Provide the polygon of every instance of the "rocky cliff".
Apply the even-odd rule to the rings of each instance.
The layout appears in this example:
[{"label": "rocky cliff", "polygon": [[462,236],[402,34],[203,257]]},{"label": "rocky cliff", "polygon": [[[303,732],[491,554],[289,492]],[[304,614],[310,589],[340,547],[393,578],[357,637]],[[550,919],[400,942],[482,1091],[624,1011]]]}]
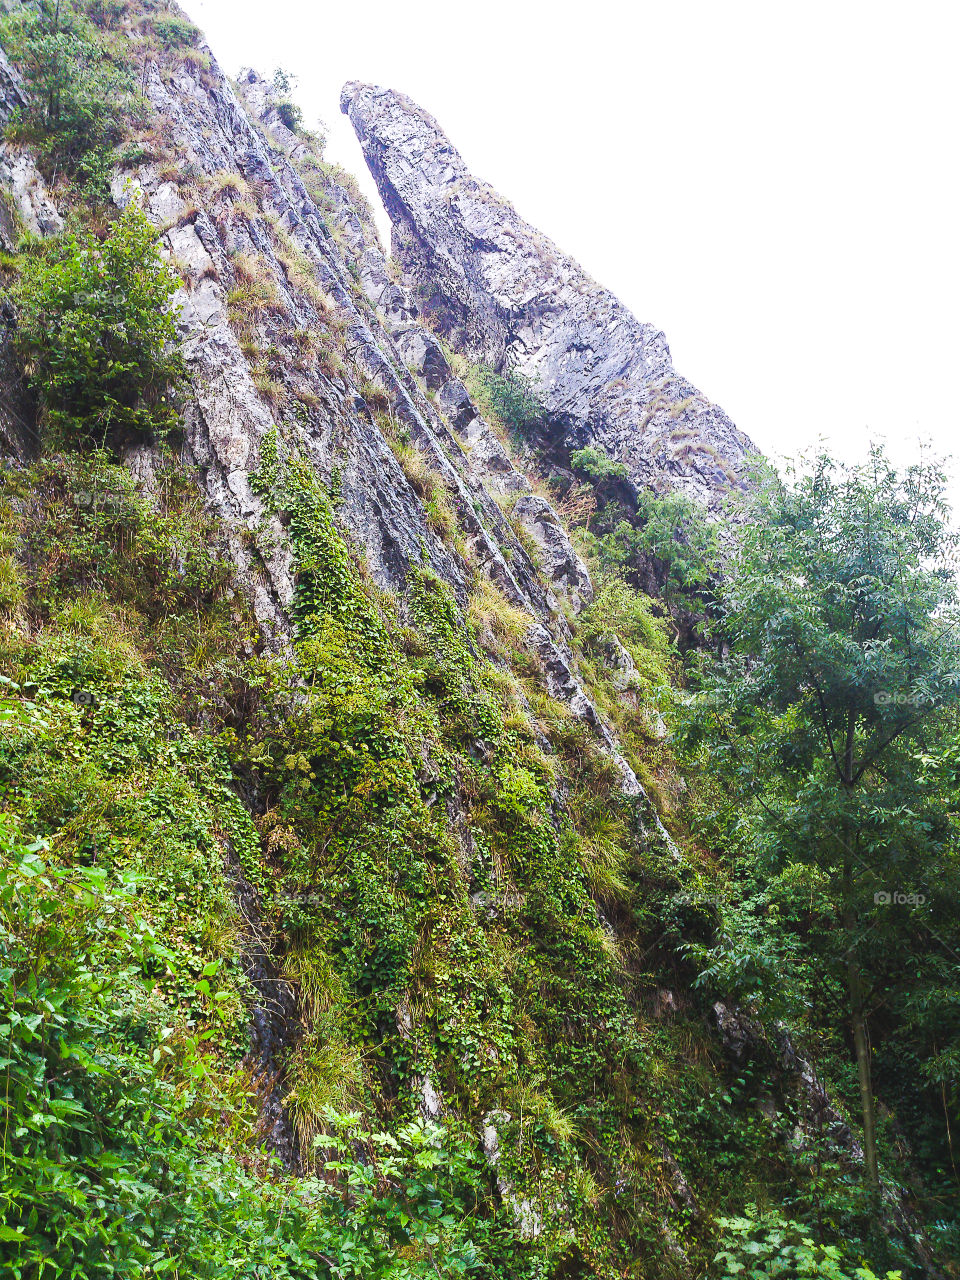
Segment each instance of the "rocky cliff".
[{"label": "rocky cliff", "polygon": [[635,485],[679,489],[707,507],[716,507],[723,492],[740,480],[746,456],[756,448],[724,412],[675,371],[664,334],[640,320],[541,233],[520,218],[510,203],[473,175],[434,119],[404,94],[372,85],[349,83],[343,90],[341,105],[353,125],[393,226],[394,250],[419,306],[460,349],[495,369],[517,371],[529,381],[548,412],[555,435],[570,449],[594,447],[626,466]]},{"label": "rocky cliff", "polygon": [[[390,449],[391,433],[404,432],[463,529],[462,547],[514,604],[530,614],[530,644],[546,665],[552,688],[589,721],[621,762],[628,789],[639,785],[572,672],[558,594],[576,611],[592,598],[591,578],[549,502],[534,493],[453,373],[433,336],[388,287],[387,265],[371,222],[334,179],[309,193],[295,165],[310,154],[282,121],[267,83],[247,70],[234,90],[213,61],[201,74],[189,65],[168,79],[151,65],[144,76],[145,95],[183,158],[188,180],[173,180],[162,162],[116,173],[112,190],[119,206],[140,198],[165,230],[163,239],[185,282],[178,300],[179,323],[194,393],[184,415],[186,458],[203,475],[209,502],[230,530],[233,553],[271,643],[291,634],[287,612],[293,591],[287,556],[267,541],[252,554],[241,531],[270,526],[248,479],[259,463],[259,443],[276,422],[284,423],[320,475],[338,474],[341,518],[382,586],[402,589],[410,565],[426,562],[466,601],[466,574],[459,550],[443,542],[422,498]],[[6,161],[8,183],[35,234],[48,234],[63,225],[29,159],[19,152]],[[269,304],[237,302],[251,270],[268,280]],[[302,334],[333,329],[334,365],[303,344]],[[514,525],[528,532],[540,568],[535,567],[496,500],[510,497]],[[137,449],[127,461],[148,481],[152,463],[149,449]],[[377,291],[378,312],[358,288],[351,271]],[[7,63],[8,113],[21,91]]]},{"label": "rocky cliff", "polygon": [[[185,368],[177,433],[105,443],[55,438],[43,413],[44,388],[17,359],[15,303],[3,311],[0,500],[0,818],[47,842],[65,869],[144,883],[139,950],[97,942],[95,980],[127,984],[97,1041],[125,1054],[110,1087],[160,1076],[171,1147],[199,1124],[208,1161],[194,1183],[163,1146],[97,1203],[112,1224],[139,1222],[130,1201],[162,1169],[163,1187],[147,1213],[151,1267],[199,1275],[581,1277],[704,1275],[716,1248],[717,1219],[774,1176],[782,1196],[821,1194],[821,1158],[839,1187],[863,1157],[843,1110],[790,1039],[701,994],[690,948],[713,931],[715,861],[679,817],[687,786],[671,753],[667,723],[675,663],[662,607],[591,571],[554,491],[539,484],[469,382],[468,362],[523,374],[542,403],[544,448],[594,447],[626,467],[634,488],[678,489],[713,510],[739,481],[750,441],[673,369],[666,343],[471,175],[432,119],[399,93],[349,84],[343,97],[393,222],[398,263],[386,256],[360,192],[255,70],[230,81],[197,30],[166,0],[81,4],[110,58],[135,68],[139,99],[103,196],[95,199],[23,141],[0,143],[0,245],[8,281],[77,225],[104,243],[121,210],[141,206],[179,286],[172,305]],[[18,66],[0,54],[0,123],[9,124],[30,104]],[[62,1142],[63,1166],[86,1188],[91,1156]],[[124,1165],[99,1110],[105,1172]],[[158,1141],[136,1098],[122,1123]],[[206,1270],[213,1239],[236,1251],[220,1271]],[[224,1204],[243,1205],[244,1224],[225,1227]],[[217,1203],[193,1224],[209,1182]]]}]

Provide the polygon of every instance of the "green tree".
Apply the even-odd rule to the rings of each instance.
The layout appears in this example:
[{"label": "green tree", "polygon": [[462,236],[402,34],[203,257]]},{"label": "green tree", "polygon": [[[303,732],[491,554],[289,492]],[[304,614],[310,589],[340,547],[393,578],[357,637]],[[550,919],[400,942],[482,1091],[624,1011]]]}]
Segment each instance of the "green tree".
[{"label": "green tree", "polygon": [[469,382],[469,388],[482,411],[500,422],[519,443],[533,434],[544,425],[545,409],[538,399],[530,382],[520,373],[509,370],[500,375],[487,366],[478,366],[472,372]]},{"label": "green tree", "polygon": [[957,599],[952,561],[958,538],[948,531],[943,473],[925,461],[899,474],[875,448],[866,464],[844,469],[825,455],[785,480],[767,471],[747,504],[747,521],[739,530],[729,576],[721,586],[726,657],[703,665],[690,719],[690,741],[708,750],[712,767],[752,813],[780,865],[813,862],[833,906],[837,942],[834,957],[845,981],[863,1117],[866,1189],[874,1206],[879,1198],[878,1157],[868,1029],[871,972],[863,957],[875,953],[877,935],[890,947],[902,942],[913,915],[923,924],[924,903],[891,904],[883,896],[900,889],[928,899],[939,871],[951,868],[949,812],[941,787],[922,761],[960,695]]},{"label": "green tree", "polygon": [[627,576],[644,590],[663,600],[674,613],[684,613],[694,604],[699,610],[710,601],[710,587],[718,572],[720,556],[716,524],[697,503],[678,491],[659,494],[647,489],[633,490],[626,466],[589,447],[571,452],[570,461],[572,470],[592,485],[598,507],[588,526],[597,560],[604,569]]},{"label": "green tree", "polygon": [[14,294],[20,322],[16,340],[51,424],[103,441],[119,432],[164,432],[176,423],[172,394],[183,372],[170,300],[179,284],[160,257],[156,245],[156,230],[132,202],[116,221],[103,243],[90,233],[74,233],[40,248],[26,259]]},{"label": "green tree", "polygon": [[[712,599],[711,588],[718,572],[720,555],[715,524],[695,502],[680,493],[658,495],[643,489],[637,494],[635,511],[629,512],[614,499],[605,502],[593,524],[597,534],[597,553],[602,564],[615,567],[634,576],[645,563],[651,578],[648,585],[644,574],[640,580],[676,613],[707,606]],[[607,512],[620,513],[620,518],[612,526]],[[602,496],[602,487],[598,484],[598,493]]]},{"label": "green tree", "polygon": [[131,70],[113,57],[101,33],[70,0],[39,0],[38,4],[19,7],[3,19],[0,30],[3,45],[23,75],[29,93],[28,105],[15,112],[9,127],[13,136],[35,144],[53,172],[60,168],[87,181],[90,193],[102,196],[105,192],[114,148],[124,135],[121,122],[134,108]]},{"label": "green tree", "polygon": [[717,526],[697,503],[678,491],[659,495],[646,490],[638,495],[637,518],[640,525],[636,537],[636,549],[655,556],[664,563],[662,594],[667,602],[676,605],[709,587],[718,572],[720,553],[717,538]]}]

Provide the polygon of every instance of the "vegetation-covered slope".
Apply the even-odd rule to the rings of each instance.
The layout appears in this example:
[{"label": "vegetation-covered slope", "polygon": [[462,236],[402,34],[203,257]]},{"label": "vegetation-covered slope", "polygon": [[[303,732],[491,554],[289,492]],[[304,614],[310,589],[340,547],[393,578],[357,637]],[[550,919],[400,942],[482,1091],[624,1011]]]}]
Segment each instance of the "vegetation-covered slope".
[{"label": "vegetation-covered slope", "polygon": [[[855,477],[845,506],[822,470],[813,490],[762,484],[734,577],[719,581],[686,509],[618,498],[618,477],[600,455],[576,457],[581,489],[537,492],[511,459],[510,438],[538,408],[519,386],[464,364],[408,315],[372,311],[363,284],[386,266],[362,209],[286,100],[252,76],[242,87],[253,124],[190,24],[172,6],[116,2],[17,10],[1,40],[26,80],[7,79],[5,258],[11,358],[27,391],[4,401],[7,462],[0,474],[0,911],[4,1103],[0,1259],[11,1276],[544,1276],[853,1275],[942,1273],[956,1248],[950,1127],[956,1112],[953,651],[948,583],[928,566],[943,551],[934,475]],[[911,866],[928,903],[865,921],[856,1027],[873,1038],[882,1200],[864,1172],[856,1062],[836,929],[836,868],[821,854],[828,767],[803,663],[832,672],[825,726],[855,707],[854,756],[877,744],[853,807],[869,838],[861,853],[882,878]],[[702,629],[707,609],[719,625],[701,671],[673,643]],[[556,508],[594,526],[579,538],[593,581],[562,530]],[[850,516],[876,492],[882,538]],[[642,566],[669,592],[658,602],[637,590]]]}]

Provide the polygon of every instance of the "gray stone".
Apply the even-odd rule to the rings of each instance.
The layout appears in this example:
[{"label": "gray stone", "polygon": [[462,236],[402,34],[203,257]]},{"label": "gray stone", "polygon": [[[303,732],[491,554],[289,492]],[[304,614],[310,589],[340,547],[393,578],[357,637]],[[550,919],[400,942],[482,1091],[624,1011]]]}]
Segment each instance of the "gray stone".
[{"label": "gray stone", "polygon": [[354,81],[344,87],[340,106],[353,125],[393,226],[393,245],[416,299],[460,349],[498,370],[514,369],[529,379],[550,415],[550,428],[567,448],[595,447],[626,466],[634,485],[677,488],[715,511],[727,490],[741,482],[745,458],[755,447],[724,413],[675,371],[664,334],[636,317],[537,230],[522,220],[508,202],[473,176],[434,119],[404,94]]}]

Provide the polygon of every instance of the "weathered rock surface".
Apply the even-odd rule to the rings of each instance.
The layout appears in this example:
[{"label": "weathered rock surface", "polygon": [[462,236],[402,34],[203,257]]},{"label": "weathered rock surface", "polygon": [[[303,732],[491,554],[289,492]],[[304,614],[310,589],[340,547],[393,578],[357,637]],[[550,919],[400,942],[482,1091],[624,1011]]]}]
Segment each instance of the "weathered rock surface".
[{"label": "weathered rock surface", "polygon": [[[440,416],[406,368],[386,329],[357,295],[344,254],[324,214],[307,191],[293,163],[299,144],[277,115],[268,86],[252,71],[240,77],[241,102],[214,63],[206,84],[186,73],[167,84],[153,68],[145,76],[147,96],[159,115],[173,123],[179,146],[203,177],[193,190],[180,191],[149,166],[114,181],[115,198],[121,203],[140,190],[157,221],[171,223],[164,240],[187,279],[179,300],[181,336],[195,385],[185,419],[189,459],[203,470],[209,500],[223,519],[239,527],[235,557],[250,560],[242,530],[268,529],[257,545],[263,574],[244,564],[262,626],[282,633],[292,586],[279,528],[272,529],[248,480],[258,463],[260,442],[274,424],[323,477],[339,476],[339,517],[381,586],[402,591],[409,565],[426,562],[466,601],[466,576],[458,556],[440,539],[361,395],[359,383],[365,377],[383,389],[395,417],[443,480],[478,561],[512,601],[539,617],[552,618],[558,609],[535,569]],[[227,300],[238,256],[260,263],[278,297],[259,321],[256,342],[261,348],[284,353],[269,370],[281,393],[269,404],[254,382],[249,361],[229,323]],[[346,333],[350,359],[343,376],[330,376],[291,350],[291,334],[324,330],[332,310]],[[380,269],[386,265],[368,224],[342,189],[333,188],[337,232],[346,240],[357,239]],[[307,262],[322,299],[292,279],[275,232],[277,226]],[[258,184],[260,211],[235,211],[244,203],[229,185],[212,195],[203,189],[203,179],[217,184],[236,169],[241,183]],[[252,126],[247,111],[261,123],[262,132]]]},{"label": "weathered rock surface", "polygon": [[[10,198],[12,205],[28,230],[37,235],[45,235],[57,232],[62,228],[62,220],[47,192],[46,187],[29,150],[4,140],[0,144],[0,182]],[[26,98],[19,74],[9,61],[4,52],[0,49],[0,120],[9,121],[16,111],[26,105]]]},{"label": "weathered rock surface", "polygon": [[675,371],[664,334],[638,319],[610,292],[594,282],[583,269],[519,216],[508,202],[472,175],[435,120],[405,95],[375,86],[353,82],[345,86],[340,105],[353,124],[393,225],[394,250],[422,306],[461,350],[498,370],[514,369],[532,381],[561,443],[570,448],[593,446],[626,465],[635,485],[680,489],[708,507],[716,507],[726,489],[740,482],[745,456],[755,448],[722,411]]},{"label": "weathered rock surface", "polygon": [[[577,680],[557,591],[577,610],[592,598],[590,578],[549,503],[537,499],[453,373],[436,339],[417,322],[417,310],[398,286],[390,295],[388,265],[369,216],[331,174],[322,172],[322,209],[300,175],[305,144],[283,124],[269,85],[251,70],[233,87],[206,46],[199,47],[207,66],[186,64],[170,75],[148,60],[142,75],[144,94],[180,160],[175,181],[160,160],[115,174],[111,191],[118,206],[137,198],[164,231],[162,244],[185,281],[176,299],[180,338],[193,385],[184,407],[183,462],[196,469],[265,638],[276,648],[290,643],[293,583],[289,549],[280,522],[266,511],[249,480],[259,465],[261,443],[273,428],[325,479],[338,481],[337,518],[380,585],[402,595],[411,566],[427,565],[450,585],[461,606],[466,606],[470,571],[459,551],[442,539],[365,400],[364,384],[382,388],[392,418],[425,458],[444,486],[472,560],[531,621],[531,649],[554,671],[564,671],[557,690],[616,757],[630,794],[642,789]],[[28,151],[4,145],[0,152],[0,181],[16,202],[19,215],[33,234],[54,234],[63,224]],[[259,310],[242,343],[230,314],[230,293],[243,283],[242,270],[259,272],[272,302]],[[24,454],[34,425],[15,401],[16,369],[10,366],[0,415],[9,452]],[[303,335],[329,333],[332,327],[344,335],[341,372],[331,371],[297,345]],[[25,101],[18,74],[5,59],[0,65],[0,123]],[[526,501],[517,517],[543,556],[535,565],[499,504],[504,496]],[[149,447],[130,448],[129,466],[149,487],[154,464]],[[427,391],[458,407],[456,435]],[[369,302],[374,291],[390,303],[381,318]]]},{"label": "weathered rock surface", "polygon": [[[7,201],[0,204],[0,248],[8,252],[15,250],[20,229],[17,221],[35,235],[53,234],[61,229],[62,222],[29,150],[0,139],[0,189],[7,195]],[[0,306],[0,454],[11,456],[29,456],[35,453],[39,442],[36,419],[36,407],[13,352],[10,340],[16,323],[12,307],[6,300]],[[0,49],[0,121],[6,122],[25,101],[21,79]]]}]

